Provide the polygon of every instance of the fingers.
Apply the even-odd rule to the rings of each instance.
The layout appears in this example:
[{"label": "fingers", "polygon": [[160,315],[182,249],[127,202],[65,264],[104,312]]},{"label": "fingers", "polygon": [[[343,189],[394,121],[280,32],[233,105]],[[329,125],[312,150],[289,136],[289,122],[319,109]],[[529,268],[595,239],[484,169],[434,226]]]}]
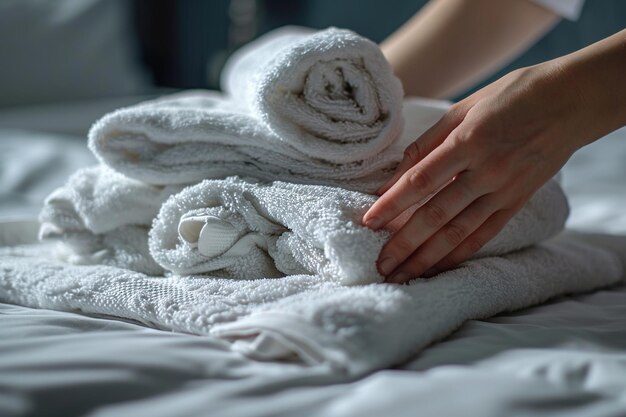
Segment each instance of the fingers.
[{"label": "fingers", "polygon": [[491,240],[505,227],[508,222],[515,214],[515,210],[500,210],[492,215],[489,219],[458,246],[435,265],[429,272],[433,275],[453,268],[457,266],[468,259],[477,252],[487,243]]},{"label": "fingers", "polygon": [[[380,273],[385,276],[391,273],[394,269],[408,258],[414,251],[464,209],[484,193],[472,183],[471,174],[461,174],[451,183],[416,211],[406,223],[391,238],[382,249],[379,257],[378,268]],[[475,221],[485,220],[481,218],[473,219]],[[472,216],[471,210],[468,215]]]},{"label": "fingers", "polygon": [[496,209],[495,205],[492,203],[493,197],[489,195],[477,200],[438,230],[422,245],[407,258],[388,278],[386,282],[402,283],[421,275],[432,267],[462,243],[492,215]]},{"label": "fingers", "polygon": [[405,149],[403,158],[402,160],[396,169],[392,177],[387,180],[375,193],[379,196],[383,194],[410,168],[416,164],[432,151],[438,143],[437,144],[433,143],[434,146],[423,140],[423,136],[413,142]]},{"label": "fingers", "polygon": [[464,152],[454,149],[450,145],[442,144],[417,165],[407,170],[395,184],[372,205],[363,218],[363,223],[374,230],[382,227],[394,219],[408,208],[423,200],[431,194],[437,191],[468,166],[468,159]]},{"label": "fingers", "polygon": [[[464,226],[453,226],[452,232],[448,230],[436,235],[406,261],[386,282],[404,283],[418,276],[430,277],[444,271],[455,267],[475,253],[499,233],[514,214],[515,210],[504,209],[496,211],[481,223],[475,230],[466,232],[472,228],[467,229],[463,229]],[[455,219],[453,222],[459,225],[468,224],[464,219]],[[462,241],[455,246],[454,245],[458,240]]]},{"label": "fingers", "polygon": [[376,192],[377,195],[381,195],[387,191],[407,170],[422,160],[444,141],[447,136],[455,129],[462,120],[462,118],[459,111],[451,109],[438,121],[405,149],[403,159],[395,170],[394,175],[385,182]]}]

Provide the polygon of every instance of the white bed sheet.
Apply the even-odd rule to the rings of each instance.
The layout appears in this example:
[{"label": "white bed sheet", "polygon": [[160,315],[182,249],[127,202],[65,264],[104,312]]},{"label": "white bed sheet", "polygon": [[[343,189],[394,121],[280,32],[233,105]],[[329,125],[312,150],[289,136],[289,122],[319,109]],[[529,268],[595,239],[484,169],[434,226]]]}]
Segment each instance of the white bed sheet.
[{"label": "white bed sheet", "polygon": [[418,360],[401,369],[380,371],[357,381],[347,381],[316,368],[304,368],[298,365],[255,362],[233,353],[222,343],[211,338],[163,332],[128,323],[67,313],[0,305],[0,393],[0,416],[42,415],[49,416],[93,415],[98,416],[273,416],[277,415],[346,416],[440,416],[469,415],[486,416],[549,415],[614,416],[626,410],[626,343],[623,336],[626,325],[626,290],[621,289],[558,301],[515,314],[469,323],[449,339],[424,352]]},{"label": "white bed sheet", "polygon": [[[626,408],[626,286],[582,296],[565,297],[538,307],[485,320],[468,322],[452,336],[428,349],[400,368],[377,372],[360,380],[348,381],[321,368],[307,368],[297,364],[256,362],[229,351],[224,343],[211,338],[160,331],[122,321],[0,304],[0,416],[44,415],[49,416],[280,416],[381,416],[438,416],[473,415],[486,416],[517,415],[610,416],[624,415]],[[565,170],[565,187],[574,205],[569,227],[594,234],[582,237],[615,250],[626,261],[626,186],[626,130],[622,130],[576,155]],[[6,175],[0,175],[0,216],[28,219],[49,189],[63,182],[67,174],[59,165],[89,163],[89,155],[75,156],[59,164],[60,146],[37,145],[42,154],[37,157],[25,148],[44,139],[40,134],[0,130],[0,174],[10,154],[21,161],[23,181],[7,180]],[[4,236],[32,228],[21,236],[26,240],[33,237],[32,223],[10,222],[0,227]],[[74,138],[56,136],[54,143],[85,143]],[[14,197],[23,202],[11,206]],[[13,153],[4,152],[12,145]],[[67,172],[75,167],[66,165]]]}]

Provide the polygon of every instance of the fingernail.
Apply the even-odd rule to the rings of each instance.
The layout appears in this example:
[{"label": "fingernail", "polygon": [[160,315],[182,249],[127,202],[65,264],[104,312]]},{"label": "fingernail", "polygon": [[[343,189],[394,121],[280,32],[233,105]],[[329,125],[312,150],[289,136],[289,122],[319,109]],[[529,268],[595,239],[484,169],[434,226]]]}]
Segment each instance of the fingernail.
[{"label": "fingernail", "polygon": [[373,229],[376,229],[382,226],[382,219],[377,217],[371,217],[373,218],[368,218],[368,219],[364,221],[365,225]]},{"label": "fingernail", "polygon": [[404,272],[398,272],[391,277],[390,281],[397,283],[404,283],[410,279],[411,277],[408,273]]},{"label": "fingernail", "polygon": [[394,269],[396,265],[396,260],[391,257],[386,257],[380,261],[378,267],[381,274],[386,276],[388,274]]}]

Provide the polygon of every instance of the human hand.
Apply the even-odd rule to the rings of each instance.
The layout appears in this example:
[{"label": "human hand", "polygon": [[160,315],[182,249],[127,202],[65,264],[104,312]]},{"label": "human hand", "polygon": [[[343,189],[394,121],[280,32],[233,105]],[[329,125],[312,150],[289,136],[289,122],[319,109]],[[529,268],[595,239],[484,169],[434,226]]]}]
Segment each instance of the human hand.
[{"label": "human hand", "polygon": [[453,267],[465,260],[496,235],[533,194],[562,167],[574,151],[586,143],[586,125],[582,116],[583,95],[556,60],[536,66],[514,71],[456,104],[432,127],[406,149],[404,157],[393,177],[377,191],[380,197],[363,217],[363,224],[374,229],[382,228],[406,210],[440,188],[439,192],[416,211],[404,225],[394,233],[379,255],[378,269],[388,282],[404,283],[417,276],[428,276]]}]

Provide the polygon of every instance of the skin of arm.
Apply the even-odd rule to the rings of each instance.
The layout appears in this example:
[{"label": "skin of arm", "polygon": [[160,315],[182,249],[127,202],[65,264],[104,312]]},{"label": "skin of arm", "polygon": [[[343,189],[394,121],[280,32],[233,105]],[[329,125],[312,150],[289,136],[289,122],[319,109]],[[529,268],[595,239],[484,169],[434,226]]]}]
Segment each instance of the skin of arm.
[{"label": "skin of arm", "polygon": [[529,0],[432,0],[416,15],[381,44],[382,51],[403,83],[407,95],[437,98],[443,98],[457,95],[513,59],[551,28],[560,19],[557,15]]},{"label": "skin of arm", "polygon": [[363,224],[374,229],[382,228],[404,211],[438,189],[443,187],[432,199],[415,211],[411,218],[394,234],[381,251],[378,261],[378,269],[388,282],[402,283],[419,276],[430,276],[453,267],[466,259],[494,237],[535,192],[559,170],[576,150],[625,125],[626,117],[626,29],[612,36],[566,56],[512,72],[454,105],[437,123],[406,149],[404,158],[394,175],[378,192],[381,196],[363,217]]}]

